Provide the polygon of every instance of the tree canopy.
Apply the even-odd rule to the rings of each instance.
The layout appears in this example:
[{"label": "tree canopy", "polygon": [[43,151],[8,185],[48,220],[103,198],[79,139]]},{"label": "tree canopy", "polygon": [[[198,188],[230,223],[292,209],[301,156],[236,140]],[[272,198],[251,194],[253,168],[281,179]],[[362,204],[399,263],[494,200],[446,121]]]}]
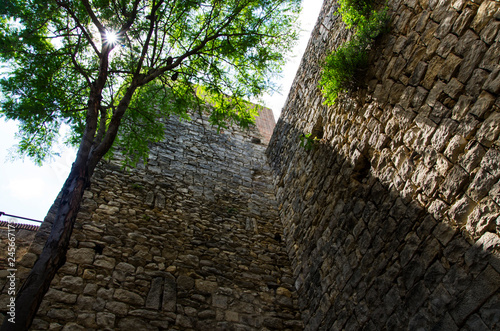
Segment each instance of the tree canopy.
[{"label": "tree canopy", "polygon": [[20,124],[19,152],[39,162],[47,157],[63,123],[71,128],[68,142],[79,146],[76,158],[61,191],[57,212],[44,248],[16,296],[16,325],[5,321],[0,330],[23,330],[28,329],[48,288],[58,269],[64,264],[71,234],[85,190],[97,164],[107,153],[118,147],[131,164],[147,155],[149,143],[163,139],[162,119],[174,113],[187,118],[189,109],[208,110],[211,124],[222,127],[235,123],[246,126],[253,122],[255,111],[245,100],[273,87],[272,79],[284,63],[285,55],[296,39],[295,23],[299,9],[300,0],[80,0],[10,0],[0,6],[0,58],[4,72],[0,82],[0,115],[8,119],[18,120]]},{"label": "tree canopy", "polygon": [[[20,124],[19,153],[41,163],[51,152],[51,147],[63,122],[71,127],[70,134],[65,141],[77,146],[83,137],[89,108],[89,98],[98,98],[96,125],[93,144],[96,150],[114,140],[114,148],[121,148],[133,163],[146,154],[148,143],[163,138],[162,123],[156,120],[174,113],[186,118],[188,109],[197,109],[205,104],[196,90],[203,88],[211,100],[210,123],[223,127],[235,123],[246,126],[254,120],[255,112],[243,101],[274,88],[273,79],[284,62],[286,52],[296,39],[295,22],[299,8],[299,1],[267,0],[176,0],[172,1],[154,0],[88,0],[78,1],[62,0],[50,1],[33,0],[29,1],[9,1],[0,13],[0,53],[7,75],[0,80],[0,88],[3,95],[0,111],[5,118],[18,120]],[[121,122],[117,135],[113,132],[117,123]]]}]

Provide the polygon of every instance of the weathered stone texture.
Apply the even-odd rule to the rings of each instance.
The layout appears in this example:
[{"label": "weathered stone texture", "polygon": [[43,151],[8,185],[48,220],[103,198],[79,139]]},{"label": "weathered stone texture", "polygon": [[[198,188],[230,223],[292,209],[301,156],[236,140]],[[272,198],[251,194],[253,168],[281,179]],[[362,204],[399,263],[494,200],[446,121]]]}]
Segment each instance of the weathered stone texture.
[{"label": "weathered stone texture", "polygon": [[[282,239],[283,231],[278,216],[270,171],[265,154],[264,136],[256,128],[247,131],[229,129],[220,134],[203,119],[194,114],[191,122],[180,122],[175,118],[166,121],[166,133],[164,141],[153,146],[147,164],[134,169],[122,170],[117,162],[102,163],[95,172],[90,188],[86,193],[72,237],[66,263],[57,274],[39,310],[32,329],[139,330],[261,330],[271,329],[300,330],[302,326],[292,271]],[[31,248],[34,256],[39,253],[50,222],[50,213]],[[2,304],[8,297],[5,288],[0,297]]]},{"label": "weathered stone texture", "polygon": [[[11,275],[13,269],[16,275],[20,273],[25,274],[32,266],[38,255],[29,252],[31,244],[39,227],[38,225],[17,224],[13,219],[10,221],[0,221],[0,250],[1,254],[0,263],[0,289],[10,285],[10,282],[7,276]],[[7,304],[7,301],[1,301],[0,305],[6,306],[3,303]]]},{"label": "weathered stone texture", "polygon": [[[500,328],[499,309],[492,306],[500,302],[500,238],[499,180],[500,144],[499,48],[500,3],[496,1],[388,1],[391,17],[390,32],[378,38],[370,56],[371,65],[359,88],[340,97],[335,106],[325,106],[318,85],[321,72],[320,64],[328,54],[351,36],[336,13],[337,3],[326,0],[267,151],[275,177],[277,197],[289,255],[291,259],[306,330],[374,329],[447,330],[496,330]],[[301,135],[319,129],[324,133],[312,151],[307,151],[299,145]]]}]

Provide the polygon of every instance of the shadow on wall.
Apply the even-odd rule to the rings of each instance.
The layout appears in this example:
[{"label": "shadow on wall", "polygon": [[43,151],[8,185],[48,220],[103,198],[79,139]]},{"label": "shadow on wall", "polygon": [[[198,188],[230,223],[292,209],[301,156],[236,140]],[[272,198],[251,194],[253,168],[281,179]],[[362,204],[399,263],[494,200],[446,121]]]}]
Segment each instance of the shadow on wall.
[{"label": "shadow on wall", "polygon": [[[152,146],[148,165],[128,170],[121,169],[117,160],[100,164],[85,195],[72,236],[65,265],[59,270],[43,300],[32,329],[43,330],[55,327],[76,330],[260,330],[303,330],[289,261],[281,240],[282,228],[279,222],[270,171],[265,156],[265,145],[253,143],[253,138],[261,136],[255,130],[226,130],[226,134],[218,134],[215,128],[206,128],[200,118],[185,123],[174,118],[166,122],[165,140]],[[20,280],[24,279],[43,248],[56,209],[54,205],[37,234],[30,250],[20,262],[16,275]],[[0,314],[10,299],[0,278]]]},{"label": "shadow on wall", "polygon": [[301,132],[280,118],[268,151],[274,173],[281,218],[285,229],[285,240],[294,271],[305,330],[367,329],[372,330],[430,329],[441,330],[494,330],[500,328],[500,258],[493,251],[499,243],[495,233],[485,232],[475,243],[471,243],[456,227],[440,221],[428,212],[416,201],[402,195],[382,175],[377,178],[374,174],[383,164],[370,164],[369,158],[358,151],[356,145],[343,146],[318,142],[310,152],[299,146]]}]

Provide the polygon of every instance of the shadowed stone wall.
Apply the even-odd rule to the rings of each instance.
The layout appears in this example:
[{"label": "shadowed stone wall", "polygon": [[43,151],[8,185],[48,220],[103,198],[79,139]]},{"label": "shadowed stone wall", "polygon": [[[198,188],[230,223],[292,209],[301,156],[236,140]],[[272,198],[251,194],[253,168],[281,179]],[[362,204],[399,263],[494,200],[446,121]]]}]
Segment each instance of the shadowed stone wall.
[{"label": "shadowed stone wall", "polygon": [[[257,128],[248,131],[228,130],[219,134],[199,117],[190,122],[180,122],[176,119],[168,120],[165,141],[152,147],[147,165],[127,171],[121,170],[117,161],[100,165],[85,196],[72,237],[66,263],[57,274],[39,310],[33,329],[80,330],[302,330],[292,273],[282,241],[282,228],[279,222],[269,168],[266,161],[264,139]],[[17,276],[23,280],[41,250],[50,227],[50,212],[30,250],[18,265]],[[0,297],[1,308],[4,312],[9,298],[5,288]]]},{"label": "shadowed stone wall", "polygon": [[[378,39],[371,53],[370,67],[358,89],[341,97],[333,107],[325,106],[318,85],[322,62],[326,55],[351,37],[336,12],[337,2],[326,0],[268,149],[268,153],[274,174],[281,219],[285,228],[285,240],[293,268],[305,330],[498,330],[500,326],[500,242],[499,237],[500,217],[500,110],[499,49],[500,3],[495,1],[430,1],[388,1],[391,15],[390,32]],[[322,139],[311,152],[299,145],[301,135],[312,132]]]},{"label": "shadowed stone wall", "polygon": [[[13,220],[8,221],[6,220],[0,220],[0,250],[2,257],[0,260],[0,279],[4,279],[10,273],[7,269],[14,269],[18,261],[27,253],[39,227],[38,225],[20,224]],[[14,265],[14,268],[10,267]]]}]

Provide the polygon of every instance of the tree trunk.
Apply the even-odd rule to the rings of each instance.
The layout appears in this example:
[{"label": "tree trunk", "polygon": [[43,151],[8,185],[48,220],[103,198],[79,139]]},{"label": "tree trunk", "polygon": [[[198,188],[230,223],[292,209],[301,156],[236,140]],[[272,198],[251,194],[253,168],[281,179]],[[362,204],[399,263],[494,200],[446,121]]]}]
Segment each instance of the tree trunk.
[{"label": "tree trunk", "polygon": [[111,119],[107,130],[102,142],[96,142],[95,137],[103,88],[107,78],[108,55],[111,49],[107,49],[102,55],[100,73],[96,82],[91,87],[85,129],[76,158],[69,175],[62,189],[62,195],[56,216],[54,220],[50,234],[38,259],[17,294],[16,300],[15,323],[8,322],[10,315],[6,317],[0,331],[11,330],[28,330],[48,289],[57,271],[64,265],[71,235],[81,203],[85,189],[91,178],[94,170],[98,163],[111,147],[115,139],[123,116],[135,92],[140,84],[137,77],[133,79],[132,84],[127,89]]},{"label": "tree trunk", "polygon": [[75,161],[68,177],[63,186],[61,199],[49,236],[39,257],[17,294],[15,302],[15,323],[11,323],[8,315],[4,321],[0,331],[9,330],[21,331],[29,329],[43,299],[50,286],[50,284],[59,268],[64,265],[71,235],[81,203],[85,189],[90,180],[90,175],[94,169],[89,169],[89,159],[96,130],[101,89],[92,89],[89,99],[89,108],[87,112],[86,126]]},{"label": "tree trunk", "polygon": [[59,208],[53,223],[51,231],[43,250],[27,278],[24,282],[17,295],[16,300],[15,323],[9,322],[9,314],[5,319],[3,324],[0,330],[28,330],[31,325],[45,294],[48,290],[51,282],[59,268],[65,263],[70,238],[84,192],[86,186],[89,180],[84,160],[80,160],[83,165],[74,164],[70,174],[63,187],[62,192],[62,196]]}]

